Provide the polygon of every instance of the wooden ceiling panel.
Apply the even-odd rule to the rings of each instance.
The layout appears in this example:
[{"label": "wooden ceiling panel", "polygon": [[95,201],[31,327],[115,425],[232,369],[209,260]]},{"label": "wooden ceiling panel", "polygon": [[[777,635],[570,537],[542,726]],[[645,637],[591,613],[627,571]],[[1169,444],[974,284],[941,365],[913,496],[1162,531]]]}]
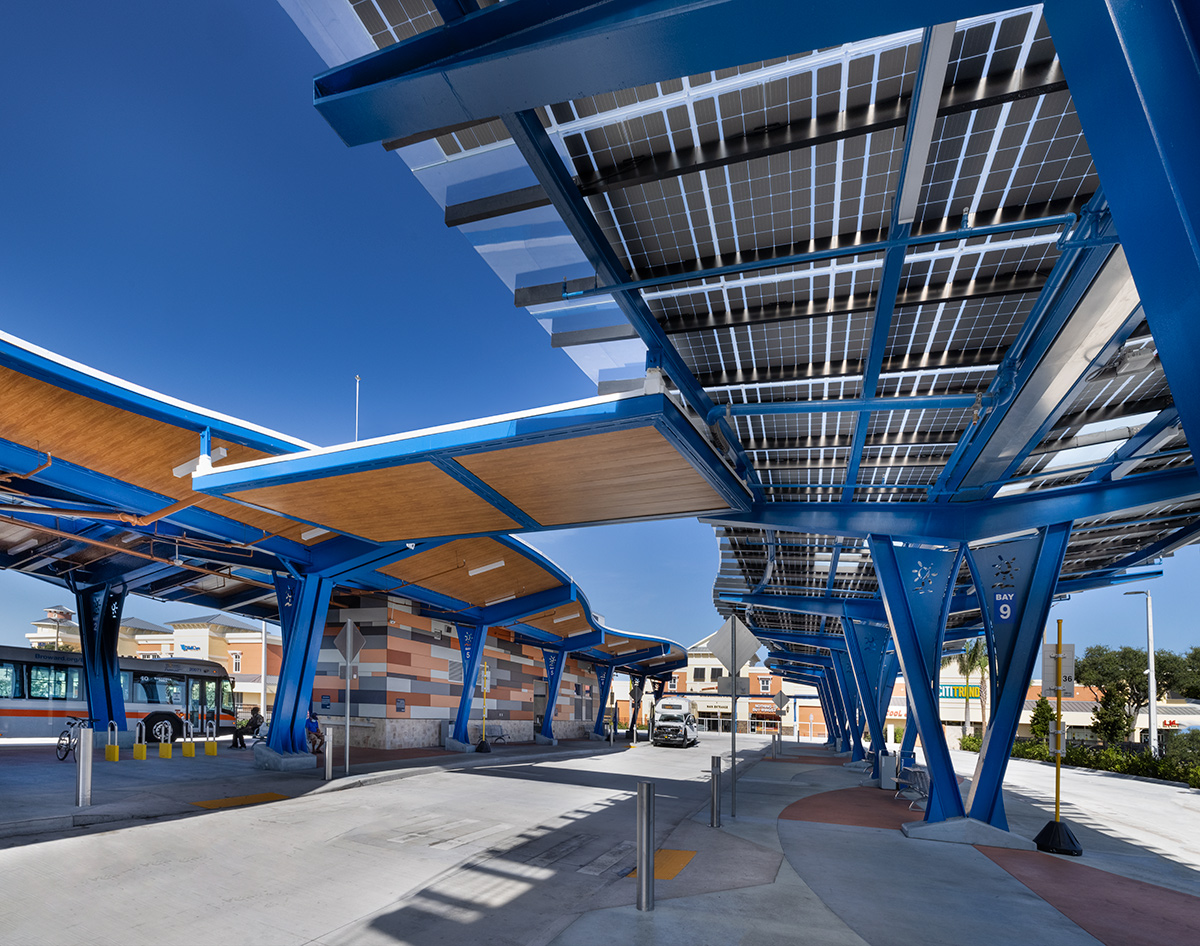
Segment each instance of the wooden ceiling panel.
[{"label": "wooden ceiling panel", "polygon": [[[577,602],[573,602],[523,620],[523,623],[564,638],[577,634],[588,633],[593,629],[584,616],[582,605]],[[568,615],[578,615],[564,620]]]},{"label": "wooden ceiling panel", "polygon": [[[173,468],[198,456],[201,442],[197,432],[144,416],[71,392],[5,367],[0,367],[0,402],[6,407],[0,416],[0,437],[121,481],[179,500],[197,498],[197,506],[259,529],[300,541],[299,535],[309,527],[257,510],[252,510],[218,498],[205,497],[192,491],[190,477],[175,478]],[[213,445],[228,450],[227,463],[249,462],[269,455],[253,449],[214,438]]]},{"label": "wooden ceiling panel", "polygon": [[406,465],[229,493],[232,497],[374,541],[400,541],[417,538],[519,528],[518,524],[429,462]]},{"label": "wooden ceiling panel", "polygon": [[656,517],[728,508],[726,503],[697,471],[655,428],[643,427],[457,457],[456,461],[543,525]]},{"label": "wooden ceiling panel", "polygon": [[[457,540],[378,569],[387,576],[481,607],[487,603],[511,595],[518,598],[559,587],[562,583],[557,577],[515,550],[489,538],[480,537]],[[473,576],[468,575],[470,571],[503,560],[504,565]],[[403,587],[392,590],[402,593]]]}]

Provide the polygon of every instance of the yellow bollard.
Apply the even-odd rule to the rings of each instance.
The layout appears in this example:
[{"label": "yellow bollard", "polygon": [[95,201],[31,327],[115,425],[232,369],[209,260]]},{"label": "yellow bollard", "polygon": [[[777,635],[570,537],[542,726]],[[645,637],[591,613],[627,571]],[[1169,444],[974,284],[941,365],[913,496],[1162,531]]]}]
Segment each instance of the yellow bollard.
[{"label": "yellow bollard", "polygon": [[160,742],[158,745],[158,754],[160,759],[172,759],[172,744],[169,742]]},{"label": "yellow bollard", "polygon": [[216,725],[214,721],[209,721],[206,725],[205,729],[206,731],[205,754],[213,757],[217,756]]},{"label": "yellow bollard", "polygon": [[133,758],[136,760],[146,760],[145,728],[143,722],[139,721],[136,725],[135,730],[135,743],[133,747]]},{"label": "yellow bollard", "polygon": [[117,734],[117,730],[115,721],[110,721],[108,729],[108,742],[105,747],[105,760],[112,762],[119,761],[119,747],[116,742]]},{"label": "yellow bollard", "polygon": [[136,760],[146,760],[147,756],[146,751],[146,743],[135,743],[133,750],[133,758]]},{"label": "yellow bollard", "polygon": [[186,742],[182,743],[182,755],[187,758],[195,758],[195,743],[191,740]]},{"label": "yellow bollard", "polygon": [[190,720],[184,720],[184,740],[182,744],[182,753],[185,758],[195,758],[195,746],[192,726]]}]

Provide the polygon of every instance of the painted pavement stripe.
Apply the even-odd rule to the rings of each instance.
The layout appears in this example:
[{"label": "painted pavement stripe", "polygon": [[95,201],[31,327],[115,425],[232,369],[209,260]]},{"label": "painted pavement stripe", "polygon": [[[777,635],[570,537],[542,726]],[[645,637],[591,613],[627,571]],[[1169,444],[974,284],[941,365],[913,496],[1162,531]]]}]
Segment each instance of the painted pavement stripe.
[{"label": "painted pavement stripe", "polygon": [[528,860],[526,863],[530,866],[542,867],[551,864],[578,849],[590,841],[595,840],[596,836],[589,834],[579,834],[571,837]]},{"label": "painted pavement stripe", "polygon": [[[660,849],[655,852],[654,865],[654,880],[673,880],[690,862],[697,852],[680,850]],[[626,876],[636,878],[637,872],[636,868]]]},{"label": "painted pavement stripe", "polygon": [[236,807],[258,804],[286,799],[291,796],[275,793],[261,793],[257,794],[196,802],[190,803],[195,806],[207,809],[216,809]]}]

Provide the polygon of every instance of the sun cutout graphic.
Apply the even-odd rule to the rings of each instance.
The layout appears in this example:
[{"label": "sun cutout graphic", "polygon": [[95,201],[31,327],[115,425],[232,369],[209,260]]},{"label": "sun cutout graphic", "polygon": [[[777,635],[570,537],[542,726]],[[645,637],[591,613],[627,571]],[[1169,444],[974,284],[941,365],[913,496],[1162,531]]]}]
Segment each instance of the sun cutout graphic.
[{"label": "sun cutout graphic", "polygon": [[914,584],[919,594],[931,593],[934,590],[932,586],[934,579],[938,576],[937,572],[933,571],[933,564],[926,564],[918,560],[917,565],[918,567],[912,570],[914,575]]},{"label": "sun cutout graphic", "polygon": [[1016,574],[1020,569],[1015,565],[1016,557],[1007,559],[1003,555],[998,553],[996,562],[992,563],[995,580],[992,584],[992,588],[1013,588]]}]

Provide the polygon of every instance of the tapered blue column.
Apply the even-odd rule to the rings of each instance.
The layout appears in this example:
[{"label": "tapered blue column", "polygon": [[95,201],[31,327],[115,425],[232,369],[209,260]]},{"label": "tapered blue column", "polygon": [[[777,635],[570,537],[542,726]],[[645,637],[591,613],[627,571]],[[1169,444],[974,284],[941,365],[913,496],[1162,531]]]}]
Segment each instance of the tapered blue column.
[{"label": "tapered blue column", "polygon": [[969,815],[1003,830],[1008,829],[1002,798],[1003,778],[1030,681],[1040,655],[1047,617],[1071,530],[1071,523],[1062,523],[1040,529],[1036,535],[970,550],[968,564],[979,594],[995,672],[995,701],[984,735],[968,801]]},{"label": "tapered blue column", "polygon": [[636,728],[638,719],[640,714],[641,704],[644,693],[645,683],[645,676],[636,676],[630,675],[631,688],[630,695],[631,709],[631,713],[629,730],[631,734]]},{"label": "tapered blue column", "polygon": [[652,693],[656,704],[664,698],[664,694],[667,682],[665,678],[660,678],[651,679]]},{"label": "tapered blue column", "polygon": [[546,702],[540,734],[544,739],[553,740],[553,719],[557,709],[557,702],[565,660],[565,653],[559,649],[543,647],[542,651],[546,670],[547,692]]},{"label": "tapered blue column", "polygon": [[125,590],[109,584],[74,589],[79,623],[88,713],[96,730],[106,730],[110,722],[115,722],[119,731],[128,729],[118,663],[118,643]]},{"label": "tapered blue column", "polygon": [[[283,642],[283,653],[268,738],[268,747],[279,753],[309,752],[304,728],[311,702],[313,683],[326,622],[329,602],[334,582],[323,576],[309,575],[298,578],[288,575],[277,575],[275,581]],[[346,699],[349,699],[350,680],[346,680]]]},{"label": "tapered blue column", "polygon": [[484,628],[469,625],[459,626],[457,634],[463,668],[463,677],[462,690],[453,730],[453,738],[460,743],[469,744],[469,723],[481,665],[485,649],[486,635]]},{"label": "tapered blue column", "polygon": [[884,654],[880,669],[877,706],[879,717],[883,725],[886,725],[892,697],[899,672],[899,664],[894,650],[887,650]]},{"label": "tapered blue column", "polygon": [[593,732],[597,735],[603,736],[609,697],[613,675],[613,669],[611,665],[596,663],[594,667],[597,677],[599,692],[599,708]]},{"label": "tapered blue column", "polygon": [[965,811],[940,720],[938,689],[941,650],[951,595],[964,552],[961,546],[950,549],[933,549],[895,545],[891,536],[873,535],[868,540],[892,634],[929,771],[931,789],[925,820],[930,822],[964,816]]},{"label": "tapered blue column", "polygon": [[879,752],[887,753],[880,706],[881,676],[888,635],[883,628],[843,618],[842,621],[846,643],[846,654],[850,664],[872,745],[872,778],[879,778]]},{"label": "tapered blue column", "polygon": [[850,670],[848,659],[844,651],[833,651],[831,655],[831,664],[836,684],[844,709],[847,727],[842,751],[851,751],[851,761],[859,761],[865,758],[860,736],[861,730],[858,724],[859,720],[857,711],[858,698]]}]

